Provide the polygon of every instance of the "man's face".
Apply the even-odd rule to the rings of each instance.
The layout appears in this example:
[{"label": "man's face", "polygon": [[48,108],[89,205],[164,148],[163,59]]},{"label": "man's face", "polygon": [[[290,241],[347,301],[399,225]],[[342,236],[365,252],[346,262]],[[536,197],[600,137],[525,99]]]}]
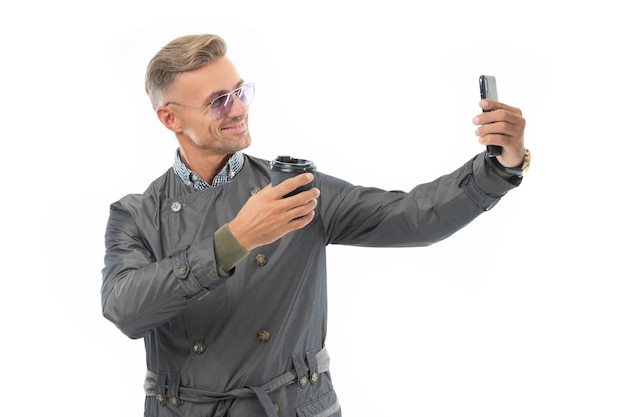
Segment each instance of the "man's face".
[{"label": "man's face", "polygon": [[224,56],[197,69],[181,73],[176,81],[164,95],[164,103],[170,103],[165,107],[176,120],[174,130],[185,153],[200,153],[207,156],[227,155],[246,148],[250,145],[251,140],[248,128],[248,110],[235,95],[232,106],[222,119],[218,120],[213,119],[209,110],[210,104],[216,97],[230,92],[243,85],[244,83],[231,61]]}]

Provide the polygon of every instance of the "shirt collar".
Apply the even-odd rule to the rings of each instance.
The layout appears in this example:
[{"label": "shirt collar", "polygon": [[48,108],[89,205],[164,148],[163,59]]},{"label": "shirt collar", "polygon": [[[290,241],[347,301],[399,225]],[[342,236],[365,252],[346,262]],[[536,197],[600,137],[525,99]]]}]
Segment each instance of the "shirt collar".
[{"label": "shirt collar", "polygon": [[234,153],[213,180],[211,184],[209,184],[205,181],[196,173],[190,170],[182,161],[180,157],[180,147],[176,151],[175,159],[173,169],[176,175],[187,185],[197,189],[202,190],[222,185],[232,181],[237,174],[241,171],[244,162],[243,153],[240,151]]}]

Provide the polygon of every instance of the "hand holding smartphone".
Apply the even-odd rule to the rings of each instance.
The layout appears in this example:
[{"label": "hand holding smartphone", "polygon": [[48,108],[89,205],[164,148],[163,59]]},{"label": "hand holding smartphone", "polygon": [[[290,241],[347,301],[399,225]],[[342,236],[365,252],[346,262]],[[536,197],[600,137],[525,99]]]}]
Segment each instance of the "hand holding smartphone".
[{"label": "hand holding smartphone", "polygon": [[[481,99],[490,99],[498,101],[498,96],[496,82],[496,77],[489,75],[480,75],[479,80]],[[494,157],[502,154],[502,147],[495,145],[487,145],[487,153],[489,157]],[[483,110],[484,112],[489,110]]]}]

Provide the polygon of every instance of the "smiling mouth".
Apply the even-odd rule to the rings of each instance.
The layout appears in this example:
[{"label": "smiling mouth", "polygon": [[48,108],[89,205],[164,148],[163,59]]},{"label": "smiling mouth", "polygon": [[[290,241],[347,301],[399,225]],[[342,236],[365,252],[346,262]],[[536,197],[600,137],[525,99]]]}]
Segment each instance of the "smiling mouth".
[{"label": "smiling mouth", "polygon": [[240,131],[241,130],[245,130],[245,123],[238,123],[238,124],[227,126],[220,129],[223,130],[236,130]]}]

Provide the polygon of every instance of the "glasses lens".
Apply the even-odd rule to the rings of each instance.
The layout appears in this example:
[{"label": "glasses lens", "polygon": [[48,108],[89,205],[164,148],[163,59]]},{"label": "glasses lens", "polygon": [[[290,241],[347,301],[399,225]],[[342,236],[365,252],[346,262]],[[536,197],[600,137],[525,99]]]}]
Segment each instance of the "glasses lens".
[{"label": "glasses lens", "polygon": [[211,117],[215,120],[219,120],[225,117],[230,112],[234,99],[233,95],[236,94],[243,105],[249,105],[254,95],[254,84],[248,83],[230,93],[219,96],[212,101],[210,107],[210,111]]},{"label": "glasses lens", "polygon": [[248,83],[241,87],[241,88],[235,91],[243,105],[249,105],[251,102],[254,96],[255,89],[254,88],[254,84],[250,83]]},{"label": "glasses lens", "polygon": [[232,95],[230,93],[219,96],[212,101],[210,107],[211,117],[216,120],[221,119],[226,116],[232,107],[233,99]]}]

